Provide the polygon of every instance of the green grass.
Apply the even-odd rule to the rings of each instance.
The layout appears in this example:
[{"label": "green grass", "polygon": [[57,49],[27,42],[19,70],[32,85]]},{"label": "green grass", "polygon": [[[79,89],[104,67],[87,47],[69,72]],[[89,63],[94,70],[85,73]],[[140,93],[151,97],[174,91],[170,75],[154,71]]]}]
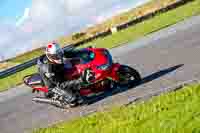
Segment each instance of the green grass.
[{"label": "green grass", "polygon": [[20,63],[22,63],[29,60],[37,57],[43,54],[43,51],[41,50],[34,50],[34,51],[24,54],[26,55],[17,56],[17,58],[13,58],[7,61],[13,62]]},{"label": "green grass", "polygon": [[42,129],[38,129],[33,132],[38,133],[68,133],[66,132],[73,133],[200,133],[200,109],[199,111],[200,104],[200,84],[197,85],[192,85],[185,87],[178,91],[160,95],[152,98],[148,101],[130,105],[126,107],[121,107],[115,108],[108,112],[101,112],[93,114],[89,116],[74,120],[70,122],[66,122],[60,123],[51,127]]},{"label": "green grass", "polygon": [[[164,27],[174,24],[187,18],[194,15],[200,14],[200,0],[194,0],[194,1],[172,10],[165,13],[160,14],[148,20],[142,22],[136,25],[124,30],[103,38],[95,40],[80,47],[87,47],[85,46],[96,44],[96,47],[101,47],[110,48],[118,46],[131,41],[134,41],[148,34],[158,30]],[[0,87],[2,91],[8,89],[8,87],[16,85],[20,83],[19,80],[23,78],[21,73],[17,73],[13,75],[12,76],[11,80],[6,80],[11,78],[9,77],[0,80],[1,87]],[[22,61],[22,60],[27,57],[23,57],[19,59],[15,59],[14,61]],[[28,69],[24,71],[32,72],[32,69]]]},{"label": "green grass", "polygon": [[23,54],[14,58],[8,60],[8,62],[18,63],[22,63],[34,58],[35,58],[43,54],[43,51],[40,49],[36,49],[38,50],[34,50],[25,54]]},{"label": "green grass", "polygon": [[23,81],[24,80],[22,80],[24,76],[31,74],[35,72],[36,72],[36,67],[34,66],[31,67],[22,71],[16,73],[12,75],[5,78],[0,79],[0,92],[8,90],[8,89],[16,86],[17,85],[21,84]]}]

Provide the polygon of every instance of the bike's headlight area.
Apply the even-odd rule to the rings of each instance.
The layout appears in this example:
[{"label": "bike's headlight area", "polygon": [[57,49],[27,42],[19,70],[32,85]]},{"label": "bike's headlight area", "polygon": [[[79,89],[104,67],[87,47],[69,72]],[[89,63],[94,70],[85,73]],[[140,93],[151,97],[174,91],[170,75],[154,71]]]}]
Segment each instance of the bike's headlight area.
[{"label": "bike's headlight area", "polygon": [[110,64],[106,64],[104,65],[98,66],[97,68],[101,70],[106,70],[110,68]]},{"label": "bike's headlight area", "polygon": [[97,65],[97,69],[104,70],[105,70],[109,69],[112,65],[113,61],[112,63],[112,57],[108,51],[106,50],[103,52],[106,57],[108,58],[108,62],[105,64],[98,66]]}]

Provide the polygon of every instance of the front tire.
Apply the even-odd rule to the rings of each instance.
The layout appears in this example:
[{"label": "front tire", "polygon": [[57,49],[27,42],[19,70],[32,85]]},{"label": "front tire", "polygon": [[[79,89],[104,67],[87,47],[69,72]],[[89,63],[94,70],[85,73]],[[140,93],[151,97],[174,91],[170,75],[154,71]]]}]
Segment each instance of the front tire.
[{"label": "front tire", "polygon": [[126,86],[130,87],[129,86],[134,84],[135,83],[140,83],[141,81],[141,77],[139,72],[133,68],[129,66],[124,65],[120,66],[120,67],[117,73],[118,73],[119,79],[118,84],[121,86]]}]

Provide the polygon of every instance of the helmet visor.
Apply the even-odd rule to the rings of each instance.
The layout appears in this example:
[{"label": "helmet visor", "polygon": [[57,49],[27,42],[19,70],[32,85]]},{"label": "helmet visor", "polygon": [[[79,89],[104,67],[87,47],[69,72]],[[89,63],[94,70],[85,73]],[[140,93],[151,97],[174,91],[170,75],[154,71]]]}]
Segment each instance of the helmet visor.
[{"label": "helmet visor", "polygon": [[47,54],[47,56],[53,60],[61,60],[63,56],[63,51],[61,50],[56,53],[58,54]]},{"label": "helmet visor", "polygon": [[61,58],[61,56],[56,54],[47,54],[48,57],[53,60],[60,60]]}]

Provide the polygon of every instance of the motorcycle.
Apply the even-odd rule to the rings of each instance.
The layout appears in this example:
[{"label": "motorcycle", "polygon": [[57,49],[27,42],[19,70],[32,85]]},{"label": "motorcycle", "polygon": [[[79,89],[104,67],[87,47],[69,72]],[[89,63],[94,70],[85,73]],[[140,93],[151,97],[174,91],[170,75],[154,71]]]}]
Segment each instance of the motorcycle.
[{"label": "motorcycle", "polygon": [[[82,84],[80,89],[78,90],[81,96],[86,97],[97,96],[102,93],[109,89],[114,88],[117,86],[129,86],[135,83],[139,83],[141,81],[141,77],[138,71],[131,67],[127,65],[123,65],[119,63],[113,61],[113,59],[108,49],[102,48],[98,48],[86,47],[88,48],[83,48],[79,50],[73,50],[70,55],[71,61],[70,59],[72,65],[73,63],[73,68],[69,70],[70,69],[66,69],[65,76],[66,80],[76,79],[78,77],[84,74],[86,79],[84,83]],[[68,105],[64,98],[65,94],[64,90],[60,91],[60,89],[56,87],[49,94],[48,88],[49,87],[45,86],[39,74],[39,73],[29,75],[25,76],[23,80],[25,84],[26,85],[32,88],[32,93],[39,92],[43,92],[44,96],[45,97],[35,97],[34,96],[33,101],[38,102],[48,103],[62,108],[68,108]],[[88,78],[93,77],[92,80]],[[88,75],[92,75],[93,76],[88,76]],[[89,81],[91,82],[86,82]]]}]

